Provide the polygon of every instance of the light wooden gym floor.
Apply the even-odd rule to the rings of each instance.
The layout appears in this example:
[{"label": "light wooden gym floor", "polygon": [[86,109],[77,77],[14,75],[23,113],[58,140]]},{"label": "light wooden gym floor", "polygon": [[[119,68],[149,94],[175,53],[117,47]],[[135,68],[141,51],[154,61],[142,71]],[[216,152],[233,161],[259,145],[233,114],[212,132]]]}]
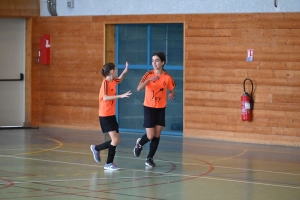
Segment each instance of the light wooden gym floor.
[{"label": "light wooden gym floor", "polygon": [[114,162],[121,169],[117,171],[107,171],[103,169],[107,156],[107,151],[101,151],[102,163],[95,163],[89,145],[102,143],[110,138],[98,131],[89,131],[53,128],[40,128],[38,129],[26,129],[0,130],[0,199],[61,199],[65,200],[94,199],[105,199],[136,200],[140,199],[169,200],[194,199],[219,200],[300,200],[300,148],[294,147],[273,146],[213,141],[196,139],[185,139],[173,136],[162,136],[158,150],[154,158],[157,166],[153,168],[145,167],[145,159],[150,145],[145,145],[140,157],[134,157],[133,150],[136,140],[142,133],[121,133],[121,142],[118,147]]}]

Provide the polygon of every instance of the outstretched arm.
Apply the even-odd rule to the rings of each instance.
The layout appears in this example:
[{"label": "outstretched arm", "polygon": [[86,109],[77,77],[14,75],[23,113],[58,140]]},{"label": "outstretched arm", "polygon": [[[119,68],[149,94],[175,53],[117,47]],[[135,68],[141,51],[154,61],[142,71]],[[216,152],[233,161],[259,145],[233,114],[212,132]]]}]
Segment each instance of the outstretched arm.
[{"label": "outstretched arm", "polygon": [[125,75],[128,71],[128,67],[129,65],[127,61],[126,64],[125,68],[118,78],[120,81],[121,83],[122,81],[123,80]]},{"label": "outstretched arm", "polygon": [[124,94],[112,96],[104,95],[103,98],[104,101],[106,101],[122,98],[127,98],[132,94],[131,91],[129,91],[125,93]]}]

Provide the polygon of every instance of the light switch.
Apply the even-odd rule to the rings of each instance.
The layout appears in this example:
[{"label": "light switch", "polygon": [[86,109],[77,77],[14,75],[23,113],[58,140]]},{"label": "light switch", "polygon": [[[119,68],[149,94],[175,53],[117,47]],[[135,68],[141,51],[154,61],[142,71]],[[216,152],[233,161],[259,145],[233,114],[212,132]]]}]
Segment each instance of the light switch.
[{"label": "light switch", "polygon": [[74,0],[67,0],[67,7],[70,8],[74,8]]}]

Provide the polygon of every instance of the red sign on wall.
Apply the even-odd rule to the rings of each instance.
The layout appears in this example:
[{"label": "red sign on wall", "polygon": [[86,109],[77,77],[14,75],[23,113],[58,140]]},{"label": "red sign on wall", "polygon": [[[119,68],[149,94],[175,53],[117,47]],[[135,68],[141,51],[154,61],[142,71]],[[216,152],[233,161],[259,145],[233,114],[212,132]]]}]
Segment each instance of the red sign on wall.
[{"label": "red sign on wall", "polygon": [[43,64],[47,65],[50,64],[50,34],[44,34],[42,38],[40,38],[40,63]]}]

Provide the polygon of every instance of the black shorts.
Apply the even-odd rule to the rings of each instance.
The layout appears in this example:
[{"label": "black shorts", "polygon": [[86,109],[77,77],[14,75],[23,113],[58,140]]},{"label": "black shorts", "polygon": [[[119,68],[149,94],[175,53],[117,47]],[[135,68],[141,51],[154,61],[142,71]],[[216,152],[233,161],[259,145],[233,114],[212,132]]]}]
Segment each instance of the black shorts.
[{"label": "black shorts", "polygon": [[116,117],[115,115],[111,116],[107,116],[103,117],[99,116],[100,126],[102,130],[103,133],[107,133],[111,131],[117,131],[115,132],[119,133],[119,127],[117,122]]},{"label": "black shorts", "polygon": [[154,125],[165,126],[165,108],[153,108],[144,106],[144,128],[153,128],[156,126]]}]

